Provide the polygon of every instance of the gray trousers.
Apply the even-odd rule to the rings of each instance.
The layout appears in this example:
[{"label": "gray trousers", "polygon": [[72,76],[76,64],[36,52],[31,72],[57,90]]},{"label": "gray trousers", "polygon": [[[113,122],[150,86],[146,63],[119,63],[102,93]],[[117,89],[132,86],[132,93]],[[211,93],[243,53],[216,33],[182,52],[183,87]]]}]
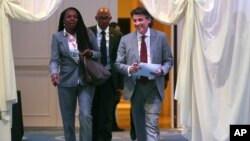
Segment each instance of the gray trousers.
[{"label": "gray trousers", "polygon": [[154,81],[150,81],[146,84],[142,84],[138,81],[135,88],[135,90],[131,99],[131,103],[132,109],[133,119],[135,127],[137,137],[137,141],[159,141],[160,139],[160,133],[159,129],[158,124],[159,115],[161,110],[162,100],[156,86],[156,82]]},{"label": "gray trousers", "polygon": [[58,87],[58,92],[59,102],[62,118],[64,130],[65,141],[76,141],[75,124],[75,114],[77,105],[77,101],[78,99],[79,111],[79,115],[78,115],[80,126],[80,131],[79,135],[80,141],[91,141],[92,139],[92,116],[91,111],[93,98],[95,89],[94,87],[86,86],[80,86],[76,87]]}]

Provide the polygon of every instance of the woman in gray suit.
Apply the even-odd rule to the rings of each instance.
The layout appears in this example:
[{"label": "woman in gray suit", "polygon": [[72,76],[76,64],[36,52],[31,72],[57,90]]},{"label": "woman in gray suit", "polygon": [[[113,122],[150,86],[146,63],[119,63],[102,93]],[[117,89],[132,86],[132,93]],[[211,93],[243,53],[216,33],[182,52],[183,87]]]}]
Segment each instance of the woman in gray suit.
[{"label": "woman in gray suit", "polygon": [[83,62],[78,58],[86,56],[95,60],[99,60],[100,54],[93,32],[87,29],[84,23],[81,15],[79,11],[75,8],[69,7],[62,12],[60,16],[59,24],[57,33],[53,34],[52,38],[50,67],[51,79],[54,86],[57,86],[60,107],[63,123],[65,139],[67,141],[76,141],[75,130],[75,114],[77,105],[77,99],[79,104],[79,113],[80,133],[79,135],[80,141],[92,141],[92,120],[91,107],[95,89],[95,87],[88,85],[85,81]]}]

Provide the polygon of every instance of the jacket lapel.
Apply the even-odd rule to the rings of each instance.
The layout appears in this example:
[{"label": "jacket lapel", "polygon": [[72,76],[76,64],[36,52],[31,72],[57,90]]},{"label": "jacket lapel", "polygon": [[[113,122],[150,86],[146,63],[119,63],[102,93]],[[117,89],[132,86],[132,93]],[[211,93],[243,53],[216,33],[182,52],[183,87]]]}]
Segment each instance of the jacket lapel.
[{"label": "jacket lapel", "polygon": [[132,35],[131,42],[130,40],[131,44],[132,49],[131,49],[133,52],[134,56],[136,60],[135,60],[138,64],[140,61],[139,52],[138,47],[139,49],[138,45],[137,32],[134,32]]},{"label": "jacket lapel", "polygon": [[61,32],[61,36],[63,47],[66,52],[67,55],[71,57],[69,48],[67,36],[65,36],[63,32]]},{"label": "jacket lapel", "polygon": [[114,43],[113,43],[115,40],[114,35],[110,29],[109,30],[109,41],[110,39],[109,44],[109,52],[110,56],[109,54],[110,58],[111,60],[111,56]]},{"label": "jacket lapel", "polygon": [[155,58],[153,57],[155,57],[158,55],[154,56],[156,55],[153,53],[158,52],[154,50],[158,48],[156,48],[157,46],[156,34],[154,30],[150,29],[150,48],[151,62],[153,63]]},{"label": "jacket lapel", "polygon": [[97,29],[96,25],[92,27],[91,28],[92,32],[93,32],[97,39]]}]

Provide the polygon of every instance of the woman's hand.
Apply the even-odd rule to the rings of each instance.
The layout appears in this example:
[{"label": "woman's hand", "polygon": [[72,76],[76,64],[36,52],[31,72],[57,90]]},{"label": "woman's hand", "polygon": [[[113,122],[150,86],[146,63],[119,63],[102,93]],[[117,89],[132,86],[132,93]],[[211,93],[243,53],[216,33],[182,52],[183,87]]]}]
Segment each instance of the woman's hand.
[{"label": "woman's hand", "polygon": [[91,49],[87,49],[80,55],[85,56],[89,58],[93,56],[93,51]]},{"label": "woman's hand", "polygon": [[59,80],[58,73],[55,73],[51,75],[51,80],[54,86],[57,86],[59,82]]}]

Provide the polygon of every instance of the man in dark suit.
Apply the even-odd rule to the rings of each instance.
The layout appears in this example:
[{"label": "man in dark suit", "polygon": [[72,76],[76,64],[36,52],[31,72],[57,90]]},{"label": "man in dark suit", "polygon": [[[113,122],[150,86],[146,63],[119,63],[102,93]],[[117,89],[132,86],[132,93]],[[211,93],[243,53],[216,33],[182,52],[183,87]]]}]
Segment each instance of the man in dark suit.
[{"label": "man in dark suit", "polygon": [[109,24],[112,18],[109,9],[105,7],[99,8],[95,17],[98,24],[89,28],[95,33],[96,37],[98,46],[99,45],[101,52],[101,62],[112,74],[110,78],[103,84],[96,87],[96,91],[94,97],[92,108],[93,122],[93,141],[111,141],[112,137],[112,122],[113,108],[115,103],[115,99],[116,95],[120,94],[123,87],[123,79],[122,75],[118,74],[114,67],[114,63],[116,59],[117,55],[117,51],[120,40],[122,36],[122,33],[118,32],[111,28],[109,28]]},{"label": "man in dark suit", "polygon": [[[116,131],[114,132],[119,131],[117,132],[121,131],[124,131],[125,129],[120,128],[118,125],[116,118],[116,113],[117,105],[119,104],[121,96],[121,94],[117,94],[119,95],[116,95],[115,100],[113,111],[113,118],[112,127],[112,131]],[[114,22],[111,22],[109,25],[109,27],[115,29],[117,31],[122,33],[123,34],[121,31],[121,29],[118,23]]]},{"label": "man in dark suit", "polygon": [[[173,65],[173,59],[172,55],[171,50],[168,44],[166,34],[160,31],[155,30],[149,27],[152,20],[151,16],[145,8],[139,7],[131,11],[131,15],[136,31],[123,36],[120,42],[118,50],[117,57],[115,64],[116,69],[125,76],[124,79],[124,98],[131,101],[132,110],[132,114],[137,138],[137,141],[159,141],[160,133],[158,125],[158,121],[164,96],[165,76],[169,71]],[[139,66],[143,64],[150,66],[158,66],[155,70],[149,71],[152,72],[146,75],[142,73],[138,76],[137,73],[141,67]]]}]

